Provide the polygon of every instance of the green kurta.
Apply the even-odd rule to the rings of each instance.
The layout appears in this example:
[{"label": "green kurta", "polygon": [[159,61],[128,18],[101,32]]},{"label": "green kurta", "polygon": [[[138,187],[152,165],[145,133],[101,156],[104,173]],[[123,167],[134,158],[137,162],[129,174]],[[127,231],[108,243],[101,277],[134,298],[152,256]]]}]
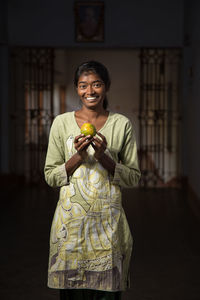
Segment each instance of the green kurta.
[{"label": "green kurta", "polygon": [[98,161],[94,159],[94,149],[89,145],[87,160],[68,178],[65,168],[65,164],[76,152],[74,145],[74,138],[81,133],[75,118],[74,112],[68,112],[56,117],[52,125],[49,138],[49,143],[45,166],[45,178],[48,184],[53,187],[60,187],[60,196],[53,219],[50,238],[50,248],[49,267],[48,286],[52,288],[64,289],[68,288],[79,289],[92,289],[108,291],[118,291],[127,289],[129,265],[132,248],[132,238],[124,211],[122,207],[121,194],[121,187],[132,187],[137,185],[140,177],[140,172],[138,167],[136,143],[131,123],[126,117],[120,114],[110,112],[107,121],[99,131],[106,137],[107,143],[106,153],[116,162],[114,177],[107,172]]}]

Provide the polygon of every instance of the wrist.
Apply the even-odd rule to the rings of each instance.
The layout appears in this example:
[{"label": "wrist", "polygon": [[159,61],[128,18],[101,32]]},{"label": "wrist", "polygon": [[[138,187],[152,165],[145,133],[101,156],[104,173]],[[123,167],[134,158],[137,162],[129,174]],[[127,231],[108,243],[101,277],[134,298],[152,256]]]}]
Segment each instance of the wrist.
[{"label": "wrist", "polygon": [[105,156],[105,152],[101,153],[100,155],[94,154],[95,159],[99,161],[101,161]]},{"label": "wrist", "polygon": [[75,156],[77,160],[77,162],[81,163],[84,162],[85,158],[83,155],[81,155],[77,150],[77,154],[76,152]]}]

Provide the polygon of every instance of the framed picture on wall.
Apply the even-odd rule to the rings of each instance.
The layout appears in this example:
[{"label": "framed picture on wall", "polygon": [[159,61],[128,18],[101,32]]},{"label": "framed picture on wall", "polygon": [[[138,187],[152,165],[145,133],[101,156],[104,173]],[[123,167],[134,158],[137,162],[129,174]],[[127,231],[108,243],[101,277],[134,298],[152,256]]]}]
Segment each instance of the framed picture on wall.
[{"label": "framed picture on wall", "polygon": [[75,2],[75,38],[76,42],[103,42],[104,40],[104,2],[100,1],[86,1],[88,2],[82,1],[77,1],[79,2]]}]

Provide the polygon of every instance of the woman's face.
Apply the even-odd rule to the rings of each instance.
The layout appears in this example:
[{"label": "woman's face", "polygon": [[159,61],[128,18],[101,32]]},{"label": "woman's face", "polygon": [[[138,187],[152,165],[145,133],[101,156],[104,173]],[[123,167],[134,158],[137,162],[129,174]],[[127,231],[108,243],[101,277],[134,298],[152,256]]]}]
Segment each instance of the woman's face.
[{"label": "woman's face", "polygon": [[106,93],[105,85],[101,79],[97,74],[90,72],[86,72],[88,73],[83,73],[79,78],[78,84],[77,87],[77,92],[81,100],[83,105],[89,109],[103,108],[103,101],[105,97]]}]

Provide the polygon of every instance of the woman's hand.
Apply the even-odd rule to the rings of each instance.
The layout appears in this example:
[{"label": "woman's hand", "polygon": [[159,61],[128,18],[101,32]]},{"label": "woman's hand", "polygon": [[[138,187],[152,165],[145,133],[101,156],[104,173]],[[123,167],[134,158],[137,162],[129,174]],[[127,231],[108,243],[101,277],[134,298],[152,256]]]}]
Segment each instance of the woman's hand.
[{"label": "woman's hand", "polygon": [[95,151],[94,157],[98,160],[103,156],[104,152],[105,151],[107,146],[107,142],[105,136],[104,137],[101,133],[97,132],[97,136],[98,134],[101,138],[101,139],[96,136],[93,137],[92,142],[91,144]]},{"label": "woman's hand", "polygon": [[82,159],[83,160],[87,158],[87,151],[86,151],[92,140],[92,137],[90,135],[86,136],[83,134],[80,135],[75,137],[74,142],[74,146],[77,151],[77,152]]},{"label": "woman's hand", "polygon": [[104,137],[101,133],[97,132],[97,133],[101,138],[101,139],[97,137],[98,136],[93,137],[91,144],[95,151],[94,157],[96,158],[107,171],[114,176],[116,163],[115,163],[113,159],[111,158],[106,154],[105,155],[105,151],[107,147],[107,142],[105,136]]},{"label": "woman's hand", "polygon": [[77,151],[65,164],[66,171],[68,176],[71,176],[74,172],[83,162],[87,157],[87,151],[86,151],[92,140],[92,137],[89,135],[85,137],[84,133],[80,135],[75,137],[74,142],[74,146]]}]

